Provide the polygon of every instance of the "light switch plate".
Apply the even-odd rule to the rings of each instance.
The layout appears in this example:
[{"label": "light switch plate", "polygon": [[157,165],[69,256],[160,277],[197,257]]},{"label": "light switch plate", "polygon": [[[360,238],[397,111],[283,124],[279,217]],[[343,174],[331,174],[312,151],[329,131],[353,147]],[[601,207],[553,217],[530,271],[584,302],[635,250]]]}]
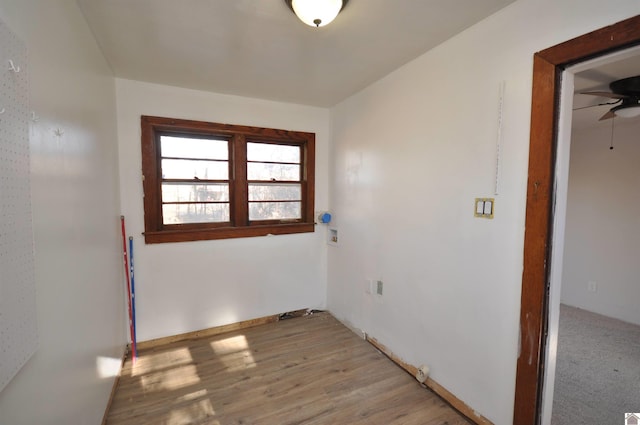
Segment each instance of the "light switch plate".
[{"label": "light switch plate", "polygon": [[493,219],[494,217],[495,198],[475,198],[475,209],[474,216],[480,218],[484,218]]}]

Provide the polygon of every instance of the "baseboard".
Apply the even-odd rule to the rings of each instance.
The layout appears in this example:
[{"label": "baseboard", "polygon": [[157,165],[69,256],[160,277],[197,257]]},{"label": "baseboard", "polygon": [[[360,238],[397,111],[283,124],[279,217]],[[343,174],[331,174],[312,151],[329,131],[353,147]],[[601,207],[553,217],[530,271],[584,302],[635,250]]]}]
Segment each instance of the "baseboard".
[{"label": "baseboard", "polygon": [[293,311],[234,323],[200,330],[181,334],[144,341],[137,342],[136,347],[138,351],[146,350],[176,342],[214,336],[225,333],[244,329],[270,323],[276,322],[282,319],[301,316],[307,314],[308,309],[302,309]]},{"label": "baseboard", "polygon": [[129,352],[128,345],[124,351],[121,362],[120,369],[114,380],[108,401],[105,410],[101,424],[106,425],[107,417],[111,407],[119,381],[127,357]]},{"label": "baseboard", "polygon": [[[450,404],[454,408],[473,422],[479,425],[494,425],[493,423],[478,413],[457,397],[441,385],[429,377],[424,384],[439,396]],[[384,354],[395,363],[415,378],[418,368],[405,362],[394,354],[393,352],[374,338],[367,335],[366,340]]]}]

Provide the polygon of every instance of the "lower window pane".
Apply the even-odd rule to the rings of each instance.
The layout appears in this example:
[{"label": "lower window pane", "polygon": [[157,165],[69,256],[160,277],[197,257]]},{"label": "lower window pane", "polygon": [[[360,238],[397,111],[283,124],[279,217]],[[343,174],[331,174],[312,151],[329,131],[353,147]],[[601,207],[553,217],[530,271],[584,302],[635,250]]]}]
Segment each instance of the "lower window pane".
[{"label": "lower window pane", "polygon": [[229,201],[229,185],[225,183],[197,184],[184,183],[162,183],[162,198],[163,202],[205,202],[220,201],[224,202]]},{"label": "lower window pane", "polygon": [[301,202],[249,202],[249,218],[251,221],[264,220],[301,219]]},{"label": "lower window pane", "polygon": [[281,184],[256,184],[250,183],[248,187],[249,191],[249,201],[297,201],[301,200],[301,184],[289,184],[285,185]]},{"label": "lower window pane", "polygon": [[174,224],[200,223],[213,222],[226,222],[230,221],[229,206],[228,202],[220,204],[163,204],[163,224],[167,225]]}]

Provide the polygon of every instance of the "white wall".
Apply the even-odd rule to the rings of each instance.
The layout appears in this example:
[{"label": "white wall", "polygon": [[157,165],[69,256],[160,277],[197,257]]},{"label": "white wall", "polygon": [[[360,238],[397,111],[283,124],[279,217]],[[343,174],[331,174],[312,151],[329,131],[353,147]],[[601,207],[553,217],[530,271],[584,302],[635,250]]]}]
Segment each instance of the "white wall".
[{"label": "white wall", "polygon": [[[339,234],[339,246],[329,248],[328,307],[337,317],[373,336],[406,361],[414,365],[429,364],[432,377],[475,410],[497,424],[512,424],[521,290],[533,53],[571,38],[640,13],[640,3],[634,0],[605,3],[594,0],[520,0],[405,66],[332,109],[333,144],[331,204]],[[473,218],[474,198],[494,196],[499,82],[505,81],[504,118],[500,192],[496,197],[495,220]],[[364,293],[367,278],[384,280],[384,294],[381,298]]]},{"label": "white wall", "polygon": [[[39,338],[39,350],[0,395],[0,423],[13,425],[52,424],[95,424],[100,422],[115,378],[97,365],[119,365],[126,341],[123,281],[118,228],[119,206],[114,79],[74,1],[0,0],[0,17],[26,44],[28,50],[31,106],[40,119],[30,125],[32,204],[34,227],[36,285]],[[59,128],[65,133],[59,137],[55,136],[54,131]]]},{"label": "white wall", "polygon": [[140,115],[149,115],[312,132],[316,133],[316,210],[326,209],[328,202],[328,164],[329,110],[198,91],[119,79],[116,80],[119,130],[121,195],[123,212],[126,216],[129,233],[134,236],[136,255],[136,294],[137,338],[141,341],[212,327],[303,308],[324,308],[326,303],[326,226],[317,225],[315,233],[223,240],[145,245],[141,234],[144,230],[141,174]]},{"label": "white wall", "polygon": [[[640,295],[640,265],[637,254],[640,250],[640,198],[637,191],[640,186],[640,170],[637,165],[640,158],[640,144],[638,138],[640,119],[636,118],[631,120],[617,119],[614,136],[614,150],[608,150],[611,136],[611,122],[607,121],[597,126],[576,132],[572,135],[564,261],[561,299],[563,303],[640,325],[640,310],[637,305]],[[587,285],[591,281],[597,284],[597,292],[590,292]]]}]

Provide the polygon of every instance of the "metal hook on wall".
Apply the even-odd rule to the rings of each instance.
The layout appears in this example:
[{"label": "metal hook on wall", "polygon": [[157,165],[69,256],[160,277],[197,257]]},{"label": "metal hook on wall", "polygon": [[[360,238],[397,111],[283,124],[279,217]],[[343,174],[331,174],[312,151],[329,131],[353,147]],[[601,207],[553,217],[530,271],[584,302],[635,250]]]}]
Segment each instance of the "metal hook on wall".
[{"label": "metal hook on wall", "polygon": [[9,66],[8,70],[17,73],[19,73],[21,69],[20,67],[15,65],[13,61],[13,60],[10,59],[8,60]]}]

